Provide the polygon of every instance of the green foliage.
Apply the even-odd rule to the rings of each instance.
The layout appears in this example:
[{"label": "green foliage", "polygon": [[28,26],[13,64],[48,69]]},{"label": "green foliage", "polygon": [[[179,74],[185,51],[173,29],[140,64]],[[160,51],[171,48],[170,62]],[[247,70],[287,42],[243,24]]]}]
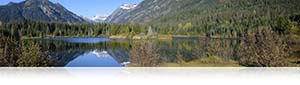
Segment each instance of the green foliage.
[{"label": "green foliage", "polygon": [[96,36],[106,36],[110,35],[127,34],[140,34],[142,29],[143,28],[139,25],[129,24],[117,25],[119,24],[114,24],[100,23],[96,25],[90,24],[67,23],[57,22],[49,22],[31,21],[28,20],[26,21],[14,23],[8,23],[4,25],[5,28],[9,30],[13,33],[13,32],[17,31],[18,34],[27,37],[62,37],[66,36],[77,37],[82,37],[91,36],[89,37]]},{"label": "green foliage", "polygon": [[20,59],[19,57],[17,61],[18,66],[25,67],[33,67],[48,66],[50,64],[51,66],[51,61],[52,63],[53,59],[49,58],[49,56],[42,52],[41,51],[39,44],[31,42],[32,43],[23,43],[22,46],[22,51]]},{"label": "green foliage", "polygon": [[300,34],[300,30],[299,25],[300,24],[299,19],[297,19],[299,15],[295,15],[295,18],[294,16],[290,16],[293,18],[289,18],[281,17],[276,21],[278,22],[274,25],[273,30],[279,34],[283,35],[281,34],[283,34],[287,35],[285,34]]},{"label": "green foliage", "polygon": [[[47,23],[38,21],[36,22],[25,20],[20,19],[22,22],[18,22],[7,24],[6,23],[4,27],[12,31],[17,30],[23,35],[29,37],[44,37],[67,36],[101,36],[118,35],[129,36],[142,34],[147,32],[148,27],[151,27],[156,34],[179,35],[200,35],[209,37],[213,36],[226,37],[241,37],[244,32],[250,32],[261,26],[269,26],[276,32],[283,34],[289,34],[287,33],[298,34],[299,32],[300,11],[299,13],[300,6],[296,3],[300,3],[299,0],[226,0],[162,0],[155,2],[152,0],[148,0],[141,3],[144,7],[139,8],[129,13],[128,18],[133,20],[127,20],[127,22],[143,23],[143,21],[149,22],[142,25],[136,24],[113,24],[101,23],[96,25],[88,24],[83,24],[65,23],[55,22]],[[147,14],[141,14],[142,18],[138,18],[134,16],[139,11],[147,11]],[[157,5],[161,8],[154,10],[146,7],[157,7],[155,6],[147,6],[150,5]],[[157,16],[149,17],[153,15]],[[143,19],[146,18],[147,20]]]},{"label": "green foliage", "polygon": [[22,50],[22,54],[20,58],[19,58],[17,62],[19,65],[20,66],[29,66],[40,65],[38,61],[39,61],[41,57],[40,56],[42,55],[40,51],[39,45],[34,43],[29,43],[31,44],[27,44],[31,46],[25,46],[25,44],[23,44]]},{"label": "green foliage", "polygon": [[2,22],[0,20],[0,29],[2,29]]},{"label": "green foliage", "polygon": [[289,30],[289,32],[293,34],[297,34],[300,35],[300,28],[296,26],[292,26]]},{"label": "green foliage", "polygon": [[[299,21],[299,16],[293,14],[300,14],[299,0],[221,0],[223,1],[217,0],[171,0],[173,1],[166,0],[162,1],[163,2],[170,2],[167,7],[161,7],[159,11],[150,12],[154,14],[163,10],[172,10],[168,13],[151,20],[153,20],[147,24],[153,25],[156,31],[162,34],[166,34],[170,33],[172,34],[176,34],[207,35],[211,36],[232,37],[241,37],[243,33],[256,30],[255,28],[262,26],[270,26],[277,32],[283,33],[288,33],[292,23],[289,17],[292,17],[293,21]],[[189,23],[190,21],[192,25],[191,29],[184,29],[185,23]],[[165,13],[164,11],[160,13]]]},{"label": "green foliage", "polygon": [[276,22],[276,27],[273,28],[274,31],[280,34],[286,34],[290,31],[289,30],[293,25],[291,21],[283,17],[280,17],[277,23]]}]

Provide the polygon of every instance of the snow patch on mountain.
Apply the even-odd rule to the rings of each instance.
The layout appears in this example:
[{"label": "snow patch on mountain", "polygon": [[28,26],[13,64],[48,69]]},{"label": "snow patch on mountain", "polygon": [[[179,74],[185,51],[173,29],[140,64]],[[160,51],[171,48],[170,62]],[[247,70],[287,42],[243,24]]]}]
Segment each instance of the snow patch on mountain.
[{"label": "snow patch on mountain", "polygon": [[138,6],[135,4],[124,4],[119,8],[127,10],[132,9]]},{"label": "snow patch on mountain", "polygon": [[109,15],[107,14],[99,14],[95,16],[91,19],[94,20],[106,20]]},{"label": "snow patch on mountain", "polygon": [[106,20],[108,16],[109,18],[109,15],[107,14],[99,14],[90,19],[96,22],[102,22]]}]

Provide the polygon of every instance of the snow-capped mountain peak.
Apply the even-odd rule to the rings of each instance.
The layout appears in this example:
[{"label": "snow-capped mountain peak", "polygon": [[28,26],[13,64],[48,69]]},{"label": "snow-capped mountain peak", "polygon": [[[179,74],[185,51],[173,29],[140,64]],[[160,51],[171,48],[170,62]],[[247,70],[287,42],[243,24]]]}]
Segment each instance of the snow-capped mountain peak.
[{"label": "snow-capped mountain peak", "polygon": [[122,9],[126,9],[127,10],[135,8],[137,5],[135,4],[123,4],[120,8]]},{"label": "snow-capped mountain peak", "polygon": [[93,21],[98,22],[102,22],[106,20],[109,15],[107,14],[99,14],[95,16],[92,18]]}]

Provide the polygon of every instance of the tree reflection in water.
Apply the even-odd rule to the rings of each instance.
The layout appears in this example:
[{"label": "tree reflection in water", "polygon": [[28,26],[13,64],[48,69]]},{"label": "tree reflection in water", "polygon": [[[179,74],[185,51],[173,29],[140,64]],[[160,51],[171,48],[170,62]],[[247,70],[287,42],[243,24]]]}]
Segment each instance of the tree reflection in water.
[{"label": "tree reflection in water", "polygon": [[[42,67],[46,66],[63,67],[73,60],[87,52],[90,52],[94,50],[100,50],[106,52],[120,64],[124,66],[130,66],[153,67],[160,66],[165,63],[177,63],[175,64],[185,63],[213,56],[222,61],[232,60],[235,55],[235,48],[238,43],[236,40],[218,39],[185,39],[163,40],[121,40],[105,42],[97,43],[74,43],[59,41],[32,40],[22,40],[22,43],[15,43],[20,41],[18,41],[1,38],[0,58],[1,66],[16,66],[29,67],[27,66],[36,67]],[[214,57],[209,59],[215,59]],[[104,61],[98,61],[101,62],[106,62]]]}]

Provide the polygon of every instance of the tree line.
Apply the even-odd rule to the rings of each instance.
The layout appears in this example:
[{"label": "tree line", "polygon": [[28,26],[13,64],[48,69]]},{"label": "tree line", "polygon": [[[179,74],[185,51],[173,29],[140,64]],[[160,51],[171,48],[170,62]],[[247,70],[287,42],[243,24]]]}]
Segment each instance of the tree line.
[{"label": "tree line", "polygon": [[120,35],[120,34],[129,35],[133,35],[140,34],[147,31],[143,29],[146,28],[138,24],[110,24],[106,23],[92,24],[71,23],[61,22],[48,22],[36,21],[24,20],[26,21],[11,23],[7,23],[3,24],[3,29],[11,33],[12,34],[18,35],[26,37],[83,37],[90,36],[88,37],[101,36]]}]

